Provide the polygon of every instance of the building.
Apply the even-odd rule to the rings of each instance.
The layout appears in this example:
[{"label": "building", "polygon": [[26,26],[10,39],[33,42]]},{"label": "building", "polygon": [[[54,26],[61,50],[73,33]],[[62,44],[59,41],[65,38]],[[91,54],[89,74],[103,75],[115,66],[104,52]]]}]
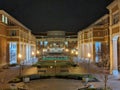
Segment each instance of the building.
[{"label": "building", "polygon": [[83,30],[78,32],[78,48],[79,46],[78,50],[79,48],[78,52],[78,56],[79,58],[84,60],[88,60],[89,56],[88,58],[88,53],[92,54],[91,55],[90,60],[91,58],[91,62],[96,62],[96,63],[101,61],[106,55],[109,55],[109,40],[108,42],[109,37],[108,32],[109,34],[109,28],[108,23],[109,19],[108,16],[109,18],[108,14],[106,14],[94,23],[88,27],[84,29]]},{"label": "building", "polygon": [[72,54],[75,55],[77,50],[77,35],[76,33],[61,31],[63,30],[52,30],[54,31],[49,31],[42,33],[44,32],[42,32],[38,34],[36,34],[37,42],[37,50],[41,52],[41,56],[45,56],[45,55],[49,56],[50,54],[54,55],[53,54],[61,55],[62,57],[63,53],[65,55],[67,54],[68,55]]},{"label": "building", "polygon": [[31,30],[26,27],[10,15],[6,12],[4,10],[0,10],[0,66],[2,65],[18,63],[18,64],[22,62],[20,61],[28,61],[33,57],[31,52],[34,52],[34,56],[36,53],[35,54],[36,50],[36,40],[35,36],[31,33]]},{"label": "building", "polygon": [[118,68],[120,71],[120,0],[114,0],[110,5],[109,4],[107,8],[109,11],[109,18],[110,16],[109,21],[110,21],[109,23],[110,25],[109,26],[110,32],[109,30],[110,34],[109,33],[110,36],[110,40],[109,38],[110,44],[110,70],[112,74],[113,72],[116,76],[118,73]]},{"label": "building", "polygon": [[109,10],[109,14],[107,14],[88,27],[81,31],[79,31],[78,36],[78,57],[85,60],[89,58],[88,57],[87,54],[90,53],[91,55],[90,59],[92,63],[93,62],[99,62],[104,60],[105,58],[107,61],[108,65],[110,68],[110,73],[115,74],[113,75],[118,75],[118,70],[120,70],[120,38],[119,39],[120,35],[120,0],[115,0],[109,5],[108,5],[107,9]]}]

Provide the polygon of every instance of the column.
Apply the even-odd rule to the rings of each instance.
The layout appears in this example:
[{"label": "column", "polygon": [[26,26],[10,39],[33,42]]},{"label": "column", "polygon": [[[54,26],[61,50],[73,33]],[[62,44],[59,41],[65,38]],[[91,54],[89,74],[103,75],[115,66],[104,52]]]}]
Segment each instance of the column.
[{"label": "column", "polygon": [[112,60],[113,58],[112,63],[113,61],[113,75],[116,76],[118,75],[118,59],[117,54],[118,56],[117,52],[118,54],[117,49],[117,39],[114,40],[113,38],[113,48],[112,46],[113,50]]},{"label": "column", "polygon": [[110,74],[114,73],[112,72],[113,68],[113,57],[112,59],[113,55],[112,53],[113,53],[112,49],[113,51],[113,42],[110,38]]}]

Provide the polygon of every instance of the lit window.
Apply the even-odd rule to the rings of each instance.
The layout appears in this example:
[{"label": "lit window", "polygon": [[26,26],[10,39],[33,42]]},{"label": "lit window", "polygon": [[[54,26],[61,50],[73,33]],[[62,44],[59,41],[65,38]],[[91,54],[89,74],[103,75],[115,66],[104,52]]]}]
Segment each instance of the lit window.
[{"label": "lit window", "polygon": [[44,41],[44,46],[47,46],[48,42],[46,41]]},{"label": "lit window", "polygon": [[4,22],[4,17],[6,16],[2,15],[2,22]]},{"label": "lit window", "polygon": [[16,30],[11,30],[10,32],[10,36],[16,36]]},{"label": "lit window", "polygon": [[117,13],[113,15],[113,24],[115,24],[119,22],[119,13]]},{"label": "lit window", "polygon": [[4,18],[5,20],[6,25],[8,22],[8,18],[7,17]]},{"label": "lit window", "polygon": [[40,45],[43,45],[43,42],[41,40]]}]

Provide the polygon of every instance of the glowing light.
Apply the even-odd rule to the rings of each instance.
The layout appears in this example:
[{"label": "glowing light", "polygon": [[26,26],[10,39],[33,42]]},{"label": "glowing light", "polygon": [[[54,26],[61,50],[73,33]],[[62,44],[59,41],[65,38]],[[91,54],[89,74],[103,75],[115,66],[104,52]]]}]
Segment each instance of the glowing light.
[{"label": "glowing light", "polygon": [[47,49],[43,49],[43,52],[47,52]]},{"label": "glowing light", "polygon": [[18,58],[20,58],[21,60],[22,56],[21,54],[20,54],[18,54]]},{"label": "glowing light", "polygon": [[89,52],[88,55],[89,59],[91,56]]},{"label": "glowing light", "polygon": [[69,52],[69,49],[65,49],[66,52]]},{"label": "glowing light", "polygon": [[38,54],[41,52],[37,51],[37,55]]},{"label": "glowing light", "polygon": [[78,51],[76,51],[75,54],[78,55]]},{"label": "glowing light", "polygon": [[32,56],[33,55],[36,53],[32,52]]},{"label": "glowing light", "polygon": [[71,51],[72,55],[74,52],[75,51]]}]

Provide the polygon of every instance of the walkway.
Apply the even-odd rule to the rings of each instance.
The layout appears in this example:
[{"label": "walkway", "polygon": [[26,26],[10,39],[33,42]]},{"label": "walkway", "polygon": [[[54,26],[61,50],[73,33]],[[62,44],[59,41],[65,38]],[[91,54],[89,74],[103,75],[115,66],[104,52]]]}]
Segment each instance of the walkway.
[{"label": "walkway", "polygon": [[[49,90],[47,89],[53,90],[77,90],[78,87],[79,89],[82,85],[80,81],[76,80],[71,80],[55,79],[44,79],[46,80],[41,80],[31,81],[31,82],[27,84],[30,89],[30,90]],[[19,75],[19,68],[18,66],[16,67],[11,67],[8,69],[2,69],[2,71],[0,73],[0,90],[2,90],[2,88],[6,88],[10,86],[10,84],[8,84],[8,80],[9,81],[15,77]],[[103,87],[104,85],[104,75],[99,73],[100,74],[96,73],[95,73],[97,69],[98,72],[98,68],[97,67],[92,65],[92,67],[90,64],[89,71],[90,69],[89,73],[93,74],[96,78],[100,80],[100,82],[92,82],[92,84],[96,87]],[[119,79],[115,79],[112,75],[109,75],[108,80],[108,81],[107,85],[111,87],[112,88],[114,89],[112,90],[120,90],[119,87],[120,89],[120,81]],[[84,71],[84,73],[88,73],[86,72],[87,68],[87,64],[85,63],[80,63],[80,66],[78,67],[72,68],[68,68],[72,71],[69,72],[79,74]],[[25,67],[24,68],[24,74],[33,74],[37,73],[37,71],[35,67],[27,66]],[[35,86],[36,88],[37,89],[32,89],[32,86]],[[51,85],[51,89],[50,88]],[[83,70],[84,69],[86,70]],[[38,89],[37,88],[38,86]]]}]

